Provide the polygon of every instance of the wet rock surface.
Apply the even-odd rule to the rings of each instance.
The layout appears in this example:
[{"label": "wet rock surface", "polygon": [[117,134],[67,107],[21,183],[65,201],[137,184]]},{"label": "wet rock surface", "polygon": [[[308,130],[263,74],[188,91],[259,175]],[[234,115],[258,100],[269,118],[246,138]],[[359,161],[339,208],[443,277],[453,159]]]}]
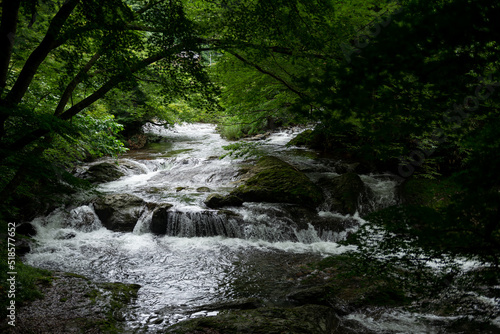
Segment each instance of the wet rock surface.
[{"label": "wet rock surface", "polygon": [[[166,331],[166,333],[178,334],[195,333],[245,333],[260,334],[297,333],[322,334],[333,333],[339,325],[339,320],[331,309],[325,306],[313,305],[307,305],[293,308],[262,308],[251,310],[241,310],[224,313],[214,317],[201,318],[188,321],[175,325]],[[340,332],[336,331],[336,333],[355,333],[346,331]]]},{"label": "wet rock surface", "polygon": [[129,194],[110,194],[95,200],[94,205],[95,212],[101,221],[104,227],[114,231],[123,232],[132,232],[141,214],[144,209],[145,201],[139,197]]},{"label": "wet rock surface", "polygon": [[168,212],[172,205],[170,204],[165,203],[160,205],[156,208],[154,209],[151,222],[150,229],[152,233],[161,235],[166,233],[168,220]]},{"label": "wet rock surface", "polygon": [[36,235],[37,232],[34,226],[30,223],[22,223],[16,227],[16,233],[18,234],[22,234],[22,235],[31,237]]},{"label": "wet rock surface", "polygon": [[241,199],[236,196],[232,195],[225,196],[218,194],[212,194],[208,196],[204,202],[205,205],[210,208],[220,208],[226,206],[240,206],[244,203]]},{"label": "wet rock surface", "polygon": [[100,183],[113,181],[125,175],[119,168],[117,164],[108,163],[107,161],[102,163],[96,164],[89,167],[87,171],[82,174],[81,177],[93,183]]}]

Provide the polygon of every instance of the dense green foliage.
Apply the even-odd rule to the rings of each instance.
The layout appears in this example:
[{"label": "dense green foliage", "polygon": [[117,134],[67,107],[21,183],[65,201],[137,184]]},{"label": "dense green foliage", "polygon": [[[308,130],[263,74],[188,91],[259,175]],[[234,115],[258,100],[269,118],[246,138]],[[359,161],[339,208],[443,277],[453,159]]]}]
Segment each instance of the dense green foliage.
[{"label": "dense green foliage", "polygon": [[[221,37],[219,30],[207,35],[207,39],[221,46],[228,44],[235,47],[225,48],[223,56],[211,70],[215,78],[224,87],[220,102],[224,106],[223,123],[228,127],[237,127],[236,134],[229,138],[255,133],[274,126],[300,123],[318,119],[315,114],[324,107],[318,103],[318,90],[316,85],[322,85],[322,78],[332,74],[330,70],[332,66],[343,65],[343,52],[339,45],[346,42],[360,29],[378,15],[396,6],[388,1],[351,1],[344,3],[321,1],[251,1],[243,3],[233,1],[223,8],[217,16],[210,18],[210,24],[229,27]],[[236,25],[232,22],[239,22],[243,24]]]},{"label": "dense green foliage", "polygon": [[213,87],[198,60],[199,48],[193,23],[185,16],[183,1],[89,1],[71,0],[63,3],[58,1],[14,0],[2,2],[0,79],[0,194],[3,204],[26,194],[22,189],[44,188],[43,184],[57,180],[74,185],[77,181],[61,177],[75,162],[104,155],[116,155],[124,151],[123,143],[118,140],[118,133],[125,126],[125,136],[138,132],[145,121],[153,121],[168,124],[181,119],[200,119],[193,113],[204,106],[213,105]]}]

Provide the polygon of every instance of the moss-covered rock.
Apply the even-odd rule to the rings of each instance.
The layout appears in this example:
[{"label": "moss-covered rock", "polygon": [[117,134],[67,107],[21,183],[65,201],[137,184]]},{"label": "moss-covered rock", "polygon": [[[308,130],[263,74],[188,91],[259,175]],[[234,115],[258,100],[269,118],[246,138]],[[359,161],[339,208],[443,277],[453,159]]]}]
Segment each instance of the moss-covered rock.
[{"label": "moss-covered rock", "polygon": [[292,334],[301,334],[306,333],[313,334],[346,333],[354,333],[349,331],[339,332],[340,321],[331,308],[325,306],[315,305],[306,305],[304,306],[289,308],[279,308],[275,307],[254,309],[255,310],[241,310],[222,313],[216,316],[195,319],[186,321],[175,325],[167,329],[166,333],[177,334],[197,333],[228,334],[279,334],[283,333]]},{"label": "moss-covered rock", "polygon": [[366,202],[373,197],[373,193],[371,189],[366,186],[359,176],[355,173],[350,172],[334,178],[324,178],[320,179],[319,183],[325,190],[328,195],[327,200],[332,209],[344,214],[354,214],[359,208],[359,204],[360,200]]},{"label": "moss-covered rock", "polygon": [[267,156],[261,158],[251,170],[247,174],[244,183],[230,193],[244,201],[255,202],[290,203],[313,207],[319,205],[324,199],[321,189],[317,186],[303,173],[297,170],[293,166],[275,157]]},{"label": "moss-covered rock", "polygon": [[305,146],[309,147],[314,137],[313,130],[308,129],[302,132],[295,137],[286,144],[288,146]]}]

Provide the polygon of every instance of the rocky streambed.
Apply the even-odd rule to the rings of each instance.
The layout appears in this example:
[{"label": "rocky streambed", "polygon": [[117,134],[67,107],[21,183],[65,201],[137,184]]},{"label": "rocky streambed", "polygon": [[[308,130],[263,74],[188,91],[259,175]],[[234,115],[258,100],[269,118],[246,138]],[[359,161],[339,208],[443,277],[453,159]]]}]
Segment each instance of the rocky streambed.
[{"label": "rocky streambed", "polygon": [[[355,163],[317,157],[313,151],[285,145],[296,135],[292,130],[271,134],[259,147],[261,157],[246,159],[219,158],[227,153],[221,147],[229,143],[219,137],[212,125],[193,124],[166,130],[153,127],[149,130],[164,138],[162,142],[127,154],[116,161],[105,159],[82,166],[76,173],[98,185],[98,193],[77,194],[64,206],[50,211],[31,222],[36,234],[24,261],[33,266],[56,271],[52,285],[44,286],[45,298],[23,308],[19,314],[21,329],[30,328],[34,333],[109,332],[142,333],[458,333],[494,333],[498,328],[498,290],[468,291],[451,282],[443,282],[442,294],[433,299],[416,303],[404,288],[383,277],[360,272],[358,263],[345,253],[356,249],[339,243],[365,223],[362,217],[368,213],[397,203],[400,199],[398,191],[399,180],[390,174],[365,171]],[[454,307],[444,302],[446,294],[455,296]]]}]

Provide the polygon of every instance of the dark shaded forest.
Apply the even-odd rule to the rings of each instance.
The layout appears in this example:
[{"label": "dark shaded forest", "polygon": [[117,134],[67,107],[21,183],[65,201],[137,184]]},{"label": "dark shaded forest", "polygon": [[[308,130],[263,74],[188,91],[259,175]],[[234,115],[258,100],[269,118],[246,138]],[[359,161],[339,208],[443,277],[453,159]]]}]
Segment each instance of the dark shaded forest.
[{"label": "dark shaded forest", "polygon": [[[476,260],[491,268],[484,273],[492,286],[497,281],[500,262],[500,112],[500,4],[492,0],[389,1],[283,0],[149,0],[3,0],[1,4],[0,49],[0,216],[3,237],[9,222],[25,222],[59,205],[63,196],[92,188],[93,184],[74,175],[75,166],[106,156],[118,157],[128,150],[142,148],[150,139],[141,129],[147,122],[167,127],[184,122],[216,123],[220,135],[236,142],[228,148],[235,154],[248,154],[257,148],[256,144],[237,140],[293,126],[308,126],[291,144],[314,149],[324,157],[359,163],[365,172],[389,172],[398,177],[406,196],[404,202],[369,214],[362,228],[343,242],[359,247],[358,263],[348,270],[374,272],[396,282],[393,266],[407,265],[427,279],[421,258],[434,257],[446,261],[458,257]],[[26,301],[39,295],[28,288],[37,272],[18,261],[26,273]],[[378,230],[385,240],[374,249],[371,237]],[[1,241],[2,253],[11,252],[5,240]],[[2,262],[2,275],[8,271],[6,260]],[[415,256],[416,247],[424,256]],[[411,282],[416,290],[420,283]],[[399,252],[403,257],[390,257]]]}]

